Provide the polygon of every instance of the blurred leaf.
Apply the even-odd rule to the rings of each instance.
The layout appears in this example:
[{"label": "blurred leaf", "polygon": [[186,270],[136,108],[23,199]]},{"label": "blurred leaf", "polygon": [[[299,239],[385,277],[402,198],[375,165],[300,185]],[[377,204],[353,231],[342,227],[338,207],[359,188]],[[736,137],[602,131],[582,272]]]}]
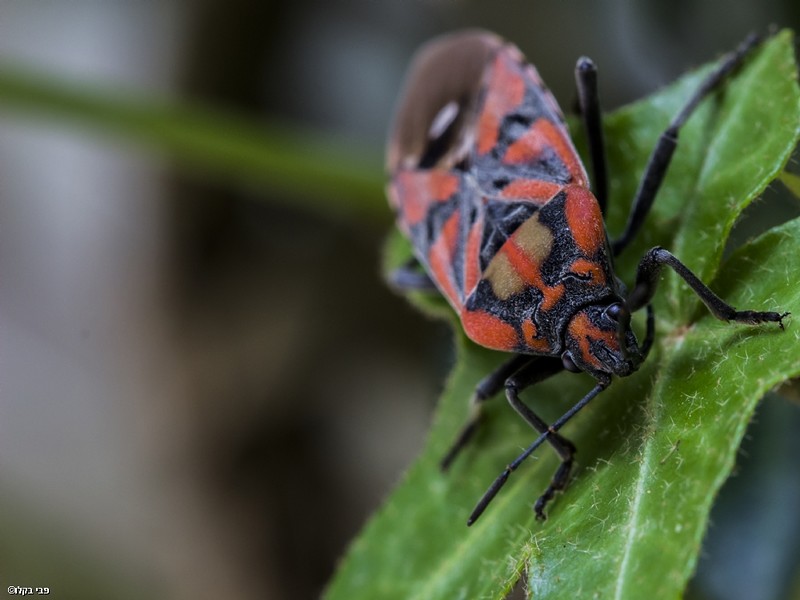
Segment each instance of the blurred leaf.
[{"label": "blurred leaf", "polygon": [[[737,217],[781,172],[797,142],[798,128],[798,102],[796,65],[790,46],[779,42],[788,31],[762,49],[757,60],[753,60],[717,94],[704,103],[681,130],[679,146],[661,191],[648,218],[648,226],[627,251],[618,272],[627,281],[633,280],[638,259],[646,250],[656,245],[666,246],[703,280],[708,282],[716,274],[728,236]],[[670,88],[675,93],[660,94],[609,117],[606,126],[607,135],[615,140],[608,148],[618,187],[617,198],[632,198],[654,141],[713,65],[683,78]],[[680,320],[688,319],[701,301],[671,272],[661,293],[669,302],[660,304],[660,315],[668,311]],[[611,203],[609,226],[612,239],[622,228],[628,214],[628,203]]]},{"label": "blurred leaf", "polygon": [[794,174],[787,171],[783,171],[780,175],[780,179],[785,186],[793,193],[796,198],[800,198],[800,176]]},{"label": "blurred leaf", "polygon": [[[544,450],[515,474],[479,521],[469,530],[464,522],[480,496],[506,464],[534,439],[531,431],[499,400],[489,405],[487,424],[446,476],[437,465],[467,415],[467,401],[478,381],[507,357],[478,348],[456,333],[458,360],[445,391],[426,448],[392,496],[355,541],[327,593],[328,598],[502,598],[527,569],[529,592],[535,598],[674,598],[680,595],[694,570],[713,499],[733,467],[738,446],[758,400],[774,385],[800,373],[799,332],[791,323],[785,333],[773,325],[750,327],[719,322],[703,311],[691,320],[696,303],[687,287],[670,278],[656,296],[659,336],[650,358],[634,376],[616,381],[567,428],[566,435],[578,444],[580,467],[570,488],[552,504],[546,524],[535,522],[530,506],[547,484],[558,462],[551,451]],[[680,148],[645,229],[618,268],[628,282],[644,249],[657,243],[681,249],[678,255],[708,279],[717,275],[712,287],[736,307],[800,312],[800,220],[791,221],[744,246],[720,269],[719,260],[730,226],[745,206],[784,168],[800,131],[800,101],[790,32],[780,33],[756,53],[724,91],[707,100],[682,133]],[[611,115],[606,122],[613,200],[608,224],[612,233],[620,231],[628,210],[620,201],[631,198],[658,134],[708,70],[691,74],[653,97]],[[563,374],[526,392],[546,420],[558,418],[593,385],[589,377]],[[395,239],[389,253],[399,259],[403,254]]]},{"label": "blurred leaf", "polygon": [[[395,228],[390,231],[385,244],[382,265],[382,270],[386,275],[387,283],[391,286],[391,273],[396,269],[409,263],[412,258],[412,253],[409,243],[399,230]],[[449,320],[454,327],[460,327],[457,317],[441,294],[422,291],[402,292],[412,304],[422,312],[430,317]]]},{"label": "blurred leaf", "polygon": [[57,122],[69,122],[95,131],[100,134],[148,144],[179,163],[238,184],[249,184],[270,193],[265,199],[283,201],[325,214],[343,214],[351,217],[389,221],[383,200],[383,183],[380,159],[346,140],[326,139],[317,134],[273,121],[260,124],[219,111],[193,106],[166,103],[70,82],[60,81],[4,66],[0,71],[0,115],[30,115],[39,121],[45,116]]},{"label": "blurred leaf", "polygon": [[800,379],[795,378],[787,381],[775,390],[776,394],[787,400],[800,405]]},{"label": "blurred leaf", "polygon": [[769,392],[759,405],[755,416],[749,425],[737,458],[735,473],[724,485],[711,512],[711,525],[705,539],[697,573],[691,582],[686,597],[691,599],[712,598],[730,600],[785,600],[796,597],[790,590],[795,573],[800,565],[800,511],[800,471],[796,467],[797,457],[800,453],[800,409]]}]

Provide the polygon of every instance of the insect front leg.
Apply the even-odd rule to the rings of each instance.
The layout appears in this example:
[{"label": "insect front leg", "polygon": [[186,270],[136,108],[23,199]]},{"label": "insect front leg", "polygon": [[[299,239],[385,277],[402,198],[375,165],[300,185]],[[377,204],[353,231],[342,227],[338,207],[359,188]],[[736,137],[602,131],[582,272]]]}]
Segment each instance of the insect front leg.
[{"label": "insect front leg", "polygon": [[649,303],[655,292],[659,279],[661,268],[666,265],[673,269],[692,289],[709,309],[714,316],[722,320],[753,324],[768,322],[777,322],[783,330],[783,318],[791,314],[787,312],[781,313],[769,311],[754,311],[750,310],[738,311],[733,307],[726,303],[715,294],[687,267],[668,251],[660,247],[655,247],[645,254],[638,266],[636,281],[635,285],[628,299],[629,308],[634,311]]},{"label": "insect front leg", "polygon": [[603,377],[598,380],[597,385],[569,410],[550,426],[521,454],[511,463],[507,466],[486,491],[473,510],[467,521],[468,526],[473,525],[483,513],[508,480],[509,476],[542,444],[555,434],[584,407],[601,392],[607,388],[611,381],[610,377]]},{"label": "insect front leg", "polygon": [[515,355],[479,382],[470,401],[470,415],[450,448],[440,463],[441,470],[446,471],[463,448],[469,443],[483,418],[482,406],[485,401],[497,395],[503,388],[507,379],[527,364],[540,359],[529,355]]},{"label": "insect front leg", "polygon": [[606,213],[608,182],[605,149],[597,84],[597,71],[593,61],[587,57],[581,57],[578,61],[575,68],[575,75],[579,106],[589,146],[593,177],[592,186],[593,192],[600,206],[602,214]]},{"label": "insect front leg", "polygon": [[735,50],[725,55],[715,70],[708,75],[661,135],[650,156],[635,196],[625,229],[618,239],[613,241],[612,248],[615,256],[619,255],[635,236],[643,224],[651,208],[657,193],[660,188],[668,169],[678,142],[679,131],[703,99],[720,87],[728,75],[740,65],[746,57],[761,41],[761,36],[751,35]]},{"label": "insect front leg", "polygon": [[[526,422],[540,434],[545,434],[551,428],[518,397],[520,391],[542,380],[543,365],[535,363],[522,368],[515,374],[507,379],[505,383],[506,396],[511,406]],[[537,519],[545,521],[544,507],[554,496],[556,492],[564,490],[568,483],[574,460],[575,447],[573,443],[555,432],[550,432],[547,438],[548,443],[552,446],[562,461],[545,492],[537,499],[534,508]],[[551,375],[563,369],[563,362],[559,359],[545,359]]]}]

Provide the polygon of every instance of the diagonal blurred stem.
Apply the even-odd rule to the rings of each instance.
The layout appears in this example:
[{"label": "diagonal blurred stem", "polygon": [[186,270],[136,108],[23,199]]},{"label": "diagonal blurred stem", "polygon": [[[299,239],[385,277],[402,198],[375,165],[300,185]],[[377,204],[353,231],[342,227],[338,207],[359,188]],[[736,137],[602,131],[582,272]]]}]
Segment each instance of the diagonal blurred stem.
[{"label": "diagonal blurred stem", "polygon": [[797,175],[788,171],[784,170],[778,177],[785,186],[796,198],[800,198],[800,176]]},{"label": "diagonal blurred stem", "polygon": [[383,200],[383,180],[379,161],[364,148],[343,139],[325,138],[317,134],[274,121],[254,122],[219,110],[157,100],[82,83],[70,82],[32,73],[24,69],[0,66],[0,118],[21,117],[74,125],[122,140],[146,144],[178,163],[231,182],[260,189],[265,200],[283,202],[328,216],[343,216],[375,221],[389,221],[389,213]]}]

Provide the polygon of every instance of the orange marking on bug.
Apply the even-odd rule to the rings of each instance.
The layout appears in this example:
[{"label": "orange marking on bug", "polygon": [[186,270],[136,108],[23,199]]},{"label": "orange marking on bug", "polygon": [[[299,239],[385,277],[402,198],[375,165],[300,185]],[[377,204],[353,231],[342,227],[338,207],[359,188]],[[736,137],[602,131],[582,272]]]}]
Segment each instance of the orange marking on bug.
[{"label": "orange marking on bug", "polygon": [[552,198],[563,187],[559,184],[542,180],[530,179],[522,179],[512,181],[502,189],[501,196],[505,198],[521,199],[522,198],[532,201],[537,204],[542,205]]},{"label": "orange marking on bug", "polygon": [[460,210],[455,210],[445,223],[442,228],[439,240],[442,240],[451,259],[455,251],[459,230],[460,216]]},{"label": "orange marking on bug", "polygon": [[563,296],[566,289],[562,283],[552,287],[548,286],[542,282],[540,286],[537,286],[543,293],[544,298],[540,306],[541,309],[547,311],[552,309]]},{"label": "orange marking on bug", "polygon": [[390,188],[390,198],[394,206],[401,211],[404,221],[409,227],[424,220],[432,202],[439,202],[448,200],[457,191],[459,184],[459,178],[445,171],[438,171],[434,170],[425,172],[421,171],[404,171],[397,174]]},{"label": "orange marking on bug", "polygon": [[590,278],[589,283],[593,285],[600,285],[606,283],[606,276],[600,265],[596,262],[581,258],[579,258],[570,265],[569,271],[582,276],[589,276]]},{"label": "orange marking on bug", "polygon": [[545,339],[536,337],[538,332],[536,325],[532,320],[525,320],[522,324],[522,328],[525,344],[533,351],[539,353],[547,353],[551,350],[549,342]]},{"label": "orange marking on bug", "polygon": [[560,283],[554,286],[549,286],[543,281],[540,268],[541,263],[536,256],[528,252],[516,242],[513,236],[502,247],[499,253],[504,253],[513,268],[523,280],[542,292],[543,298],[540,307],[544,310],[551,310],[563,296],[565,291],[564,285]]},{"label": "orange marking on bug", "polygon": [[432,170],[430,174],[429,186],[434,199],[438,201],[445,201],[452,197],[454,193],[458,190],[459,184],[459,178],[446,171],[440,170]]},{"label": "orange marking on bug", "polygon": [[560,300],[565,291],[564,285],[548,286],[542,279],[540,267],[550,254],[554,238],[552,231],[539,220],[539,212],[535,214],[520,225],[511,237],[500,249],[489,263],[484,273],[484,277],[491,285],[494,293],[500,300],[505,300],[522,291],[529,285],[539,289],[544,296],[541,306],[544,310],[549,310]]},{"label": "orange marking on bug", "polygon": [[552,149],[559,157],[565,165],[573,178],[572,183],[579,185],[586,186],[587,182],[585,171],[569,138],[563,126],[541,117],[529,127],[527,131],[508,147],[503,158],[504,162],[514,164],[522,164],[531,162],[537,159],[546,148]]},{"label": "orange marking on bug", "polygon": [[486,85],[486,99],[477,124],[477,144],[479,153],[484,154],[490,151],[497,143],[500,125],[504,116],[523,102],[525,91],[525,82],[519,71],[519,66],[503,53],[499,53],[491,70],[491,79]]},{"label": "orange marking on bug", "polygon": [[480,278],[479,250],[483,229],[483,221],[480,217],[472,226],[468,234],[465,255],[465,266],[464,287],[465,295],[469,295],[474,290],[478,283]]},{"label": "orange marking on bug", "polygon": [[417,173],[401,172],[395,179],[392,186],[394,202],[401,212],[403,217],[402,221],[409,226],[413,225],[423,220],[426,215],[430,201],[420,180],[424,178],[422,174]]},{"label": "orange marking on bug", "polygon": [[527,279],[532,285],[541,290],[544,296],[541,306],[542,310],[550,310],[561,298],[566,290],[563,284],[548,286],[543,280],[541,274],[541,265],[551,253],[554,236],[550,229],[539,220],[539,214],[537,213],[522,224],[511,237],[514,246],[509,246],[510,254],[516,257],[511,261],[515,266],[527,263],[532,267],[525,267],[525,271],[531,279]]},{"label": "orange marking on bug", "polygon": [[602,363],[591,353],[591,340],[602,340],[610,349],[619,349],[618,342],[615,332],[602,330],[592,323],[585,311],[581,311],[570,322],[567,333],[578,341],[583,360],[599,369],[604,368]]},{"label": "orange marking on bug", "polygon": [[397,181],[393,180],[387,185],[386,190],[387,196],[389,200],[389,204],[396,213],[397,217],[396,221],[397,225],[406,236],[410,236],[410,230],[408,221],[404,218],[405,214],[403,211],[403,193]]},{"label": "orange marking on bug", "polygon": [[460,307],[462,302],[454,283],[452,274],[453,260],[457,239],[460,215],[460,211],[455,211],[448,219],[444,225],[440,235],[431,247],[428,256],[430,266],[433,276],[454,307]]},{"label": "orange marking on bug", "polygon": [[577,185],[588,186],[588,180],[585,170],[569,137],[564,127],[543,119],[540,119],[537,123],[540,128],[540,133],[549,141],[553,148],[565,164],[567,168],[573,176],[573,183]]},{"label": "orange marking on bug", "polygon": [[592,194],[585,188],[578,186],[568,186],[565,204],[565,213],[567,224],[577,245],[585,255],[591,255],[604,246],[605,242],[605,235],[603,219],[598,202]]},{"label": "orange marking on bug", "polygon": [[521,164],[530,162],[538,158],[542,153],[550,144],[541,131],[541,124],[550,122],[543,119],[539,119],[521,136],[511,144],[509,145],[503,158],[503,163],[514,164]]},{"label": "orange marking on bug", "polygon": [[517,332],[514,327],[501,319],[483,311],[475,311],[463,310],[460,316],[466,334],[476,343],[492,349],[504,351],[513,351],[517,346],[519,341]]}]

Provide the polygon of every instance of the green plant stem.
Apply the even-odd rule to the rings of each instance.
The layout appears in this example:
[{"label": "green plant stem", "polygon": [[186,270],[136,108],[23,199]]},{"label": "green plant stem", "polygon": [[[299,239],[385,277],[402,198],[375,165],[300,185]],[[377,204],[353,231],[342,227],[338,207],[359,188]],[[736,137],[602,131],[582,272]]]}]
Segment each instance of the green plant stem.
[{"label": "green plant stem", "polygon": [[58,123],[69,123],[103,135],[145,144],[155,148],[177,163],[229,181],[262,189],[264,200],[283,202],[322,214],[389,222],[389,213],[383,199],[383,178],[378,160],[361,148],[344,140],[327,139],[279,122],[267,121],[255,126],[246,119],[212,109],[161,101],[81,83],[61,81],[21,69],[0,66],[0,115],[19,117],[24,116],[40,121],[44,117]]}]

